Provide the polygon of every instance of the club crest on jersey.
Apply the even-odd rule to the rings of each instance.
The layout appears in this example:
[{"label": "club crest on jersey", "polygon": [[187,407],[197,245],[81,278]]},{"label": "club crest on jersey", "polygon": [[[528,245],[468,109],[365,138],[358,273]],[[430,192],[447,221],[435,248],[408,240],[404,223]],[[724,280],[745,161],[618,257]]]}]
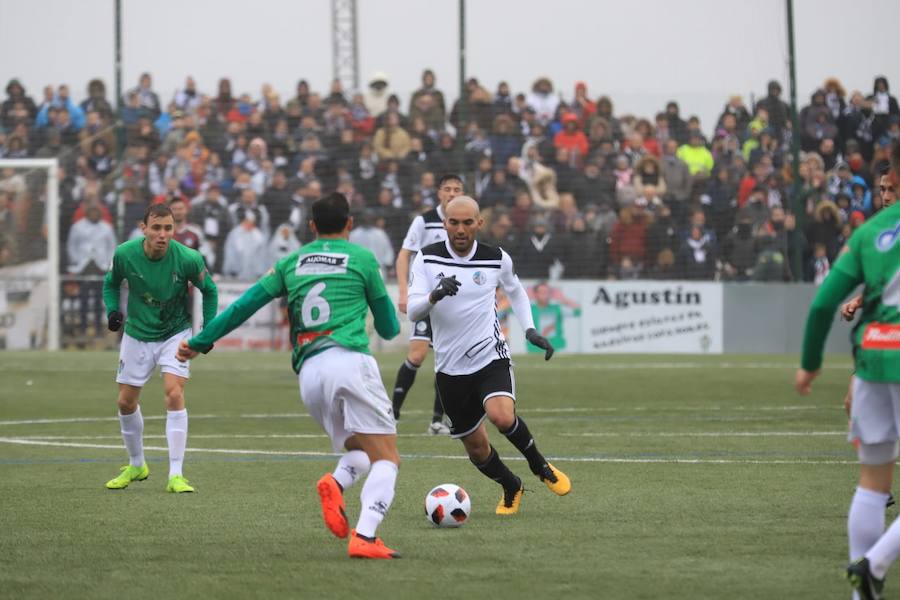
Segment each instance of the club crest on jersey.
[{"label": "club crest on jersey", "polygon": [[474,282],[478,285],[484,285],[487,280],[486,274],[479,270],[474,272],[472,277]]},{"label": "club crest on jersey", "polygon": [[876,237],[875,244],[877,249],[882,252],[887,252],[894,246],[900,236],[900,222],[892,229],[884,230]]},{"label": "club crest on jersey", "polygon": [[301,254],[298,258],[295,270],[295,275],[299,276],[310,275],[335,274],[346,273],[349,259],[349,255],[342,253],[334,253],[320,252],[322,253],[305,254]]}]

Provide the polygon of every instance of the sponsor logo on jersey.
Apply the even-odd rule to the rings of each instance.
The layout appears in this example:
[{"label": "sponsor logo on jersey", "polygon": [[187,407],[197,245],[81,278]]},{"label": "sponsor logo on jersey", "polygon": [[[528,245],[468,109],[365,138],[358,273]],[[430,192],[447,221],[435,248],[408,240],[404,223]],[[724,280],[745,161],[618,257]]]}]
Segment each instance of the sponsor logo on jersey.
[{"label": "sponsor logo on jersey", "polygon": [[474,282],[478,285],[484,285],[487,280],[486,274],[479,270],[474,272],[472,277]]},{"label": "sponsor logo on jersey", "polygon": [[299,276],[310,275],[335,274],[346,273],[349,259],[349,255],[344,253],[324,253],[304,254],[299,255],[295,271],[295,275]]},{"label": "sponsor logo on jersey", "polygon": [[900,237],[900,222],[894,228],[882,231],[876,238],[875,241],[876,248],[881,252],[886,252],[891,249]]},{"label": "sponsor logo on jersey", "polygon": [[865,349],[900,350],[900,325],[876,323],[871,323],[866,326],[863,334],[861,346]]}]

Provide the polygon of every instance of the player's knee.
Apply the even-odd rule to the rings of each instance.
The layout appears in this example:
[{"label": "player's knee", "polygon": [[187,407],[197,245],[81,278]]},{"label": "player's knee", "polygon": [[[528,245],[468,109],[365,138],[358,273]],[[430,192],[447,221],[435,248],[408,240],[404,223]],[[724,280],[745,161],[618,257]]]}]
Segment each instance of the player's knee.
[{"label": "player's knee", "polygon": [[495,426],[499,431],[504,432],[512,428],[515,423],[516,417],[514,410],[499,409],[499,410],[488,411],[488,418]]},{"label": "player's knee", "polygon": [[132,414],[137,410],[138,404],[138,398],[131,398],[120,394],[117,401],[117,406],[120,414],[125,415]]},{"label": "player's knee", "polygon": [[424,347],[420,347],[416,346],[411,347],[407,356],[407,360],[411,363],[417,366],[421,366],[427,356],[428,348],[426,344]]},{"label": "player's knee", "polygon": [[167,410],[181,410],[184,406],[184,392],[182,388],[178,387],[174,387],[166,390],[165,393],[165,401]]}]

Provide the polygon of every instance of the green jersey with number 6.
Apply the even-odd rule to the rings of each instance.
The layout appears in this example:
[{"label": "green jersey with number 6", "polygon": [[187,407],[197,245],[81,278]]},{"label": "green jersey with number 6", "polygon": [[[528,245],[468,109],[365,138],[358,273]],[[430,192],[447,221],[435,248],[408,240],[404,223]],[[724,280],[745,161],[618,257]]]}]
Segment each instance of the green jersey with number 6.
[{"label": "green jersey with number 6", "polygon": [[369,306],[387,294],[377,261],[369,250],[341,239],[327,238],[311,242],[277,262],[271,271],[258,282],[271,297],[287,297],[293,350],[292,361],[294,370],[298,373],[305,359],[331,346],[338,345],[351,350],[369,353],[369,340],[366,330],[366,318]]}]

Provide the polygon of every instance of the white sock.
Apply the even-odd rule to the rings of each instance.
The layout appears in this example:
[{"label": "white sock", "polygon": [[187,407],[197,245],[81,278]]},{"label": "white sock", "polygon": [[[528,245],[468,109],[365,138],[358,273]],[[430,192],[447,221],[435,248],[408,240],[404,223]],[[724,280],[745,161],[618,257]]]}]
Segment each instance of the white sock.
[{"label": "white sock", "polygon": [[335,479],[345,491],[348,489],[369,472],[371,464],[367,454],[361,450],[350,450],[341,457],[333,473]]},{"label": "white sock", "polygon": [[865,556],[869,559],[870,567],[872,574],[879,579],[883,579],[888,569],[900,554],[900,519],[896,519],[887,530],[868,551]]},{"label": "white sock", "polygon": [[884,531],[885,517],[885,508],[889,495],[859,487],[858,486],[849,509],[847,525],[849,545],[849,556],[851,563],[863,557],[866,553],[878,540]]},{"label": "white sock", "polygon": [[374,537],[377,528],[384,518],[393,500],[395,491],[395,484],[398,472],[398,466],[393,462],[386,460],[378,460],[372,464],[369,474],[361,491],[361,511],[356,528],[357,534],[369,537]]},{"label": "white sock", "polygon": [[143,442],[142,438],[144,426],[141,410],[139,404],[137,408],[132,414],[124,415],[120,412],[118,413],[120,424],[120,428],[124,444],[129,454],[130,465],[138,467],[142,466],[145,461],[143,450]]},{"label": "white sock", "polygon": [[170,465],[169,476],[182,475],[182,468],[185,452],[188,429],[188,415],[186,409],[175,411],[167,411],[166,430],[166,436],[168,445]]}]

